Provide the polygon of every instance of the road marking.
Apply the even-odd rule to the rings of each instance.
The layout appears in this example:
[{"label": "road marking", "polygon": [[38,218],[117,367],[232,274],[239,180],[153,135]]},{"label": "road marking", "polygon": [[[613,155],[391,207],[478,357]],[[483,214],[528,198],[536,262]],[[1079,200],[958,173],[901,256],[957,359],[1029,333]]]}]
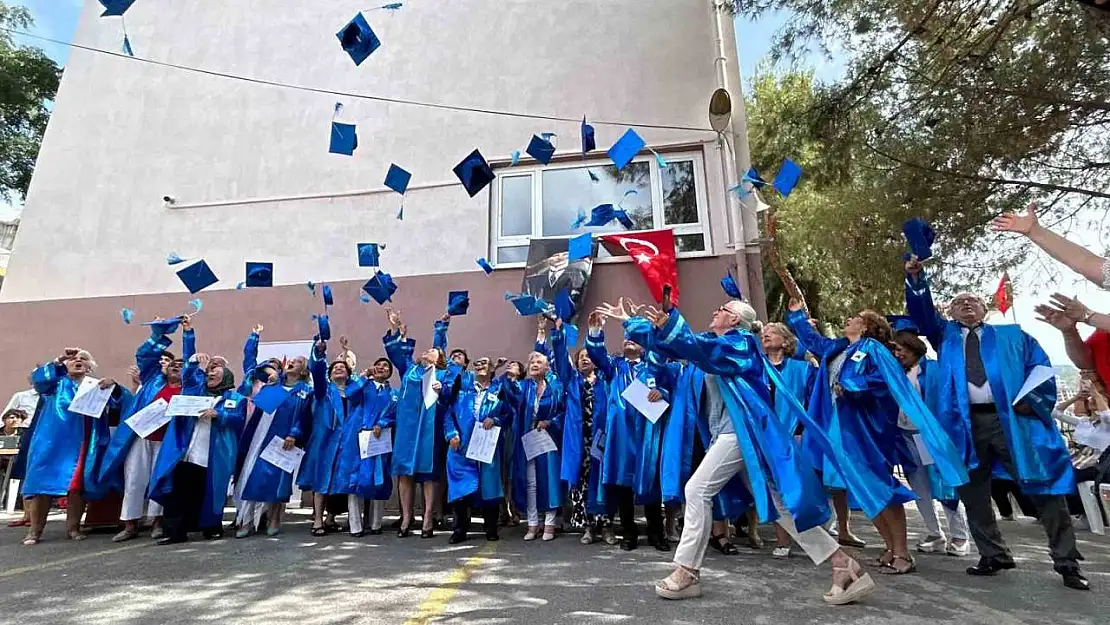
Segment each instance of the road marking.
[{"label": "road marking", "polygon": [[95,552],[82,554],[43,563],[21,567],[0,571],[0,579],[4,579],[10,577],[30,572],[49,569],[88,559],[136,549],[151,546],[147,543],[137,543],[135,544],[103,550]]},{"label": "road marking", "polygon": [[463,564],[449,574],[446,580],[431,592],[418,608],[416,614],[406,620],[403,625],[426,625],[441,616],[446,612],[448,605],[462,585],[468,582],[477,568],[486,561],[496,549],[498,542],[487,542],[485,546],[472,557],[468,558]]}]

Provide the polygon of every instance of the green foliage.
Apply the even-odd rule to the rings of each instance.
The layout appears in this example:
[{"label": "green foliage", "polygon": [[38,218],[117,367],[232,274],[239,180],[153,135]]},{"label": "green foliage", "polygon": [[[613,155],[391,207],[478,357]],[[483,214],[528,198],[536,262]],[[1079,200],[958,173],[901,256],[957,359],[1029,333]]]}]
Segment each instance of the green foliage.
[{"label": "green foliage", "polygon": [[[0,198],[10,200],[14,196],[25,197],[31,178],[40,145],[50,113],[47,103],[55,96],[62,70],[38,48],[17,46],[7,32],[0,31]],[[25,7],[10,7],[0,0],[0,27],[21,30],[28,28],[33,23],[29,12]]]}]

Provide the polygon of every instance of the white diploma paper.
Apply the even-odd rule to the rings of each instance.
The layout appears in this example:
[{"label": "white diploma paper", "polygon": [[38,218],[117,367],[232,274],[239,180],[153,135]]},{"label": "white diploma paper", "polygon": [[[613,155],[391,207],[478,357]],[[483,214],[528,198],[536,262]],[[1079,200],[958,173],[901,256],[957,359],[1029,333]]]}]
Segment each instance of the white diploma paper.
[{"label": "white diploma paper", "polygon": [[554,441],[546,431],[534,429],[524,434],[521,438],[524,449],[526,460],[530,461],[539,456],[550,452],[557,451],[557,447]]},{"label": "white diploma paper", "polygon": [[99,379],[85,376],[76,390],[75,395],[68,408],[70,412],[96,418],[100,418],[115,387],[115,384],[106,389],[99,389]]},{"label": "white diploma paper", "polygon": [[1091,447],[1100,452],[1104,451],[1110,444],[1110,428],[1103,424],[1096,426],[1092,425],[1089,420],[1082,420],[1075,426],[1073,436],[1074,441],[1085,446]]},{"label": "white diploma paper", "polygon": [[191,396],[177,395],[172,397],[166,409],[166,414],[171,417],[176,416],[198,416],[206,410],[212,409],[222,397]]},{"label": "white diploma paper", "polygon": [[922,466],[927,466],[931,465],[935,462],[923,440],[923,438],[920,433],[912,435],[912,437],[920,458]]},{"label": "white diploma paper", "polygon": [[469,444],[466,450],[466,458],[486,464],[491,464],[496,450],[501,430],[501,426],[494,426],[487,430],[483,428],[481,423],[475,423]]},{"label": "white diploma paper", "polygon": [[664,400],[653,402],[648,401],[647,397],[651,390],[639,380],[634,380],[621,395],[623,399],[634,407],[652,423],[656,423],[670,405]]},{"label": "white diploma paper", "polygon": [[383,428],[379,438],[375,438],[372,431],[366,430],[359,432],[359,440],[360,458],[365,459],[393,452],[392,451],[392,437],[390,428]]},{"label": "white diploma paper", "polygon": [[283,450],[284,440],[275,435],[268,445],[264,448],[259,457],[263,460],[277,467],[287,473],[292,473],[297,470],[305,453],[304,450],[294,446],[288,450]]},{"label": "white diploma paper", "polygon": [[1015,405],[1026,395],[1037,387],[1053,377],[1057,374],[1057,368],[1048,366],[1035,366],[1027,378],[1025,382],[1015,397],[1013,404]]},{"label": "white diploma paper", "polygon": [[141,438],[146,438],[171,420],[171,416],[166,414],[168,403],[163,399],[159,398],[141,410],[135,413],[124,422]]},{"label": "white diploma paper", "polygon": [[439,392],[433,389],[433,384],[436,380],[436,371],[435,367],[428,367],[423,377],[422,386],[424,401],[424,406],[426,409],[432,407],[437,401],[439,396]]}]

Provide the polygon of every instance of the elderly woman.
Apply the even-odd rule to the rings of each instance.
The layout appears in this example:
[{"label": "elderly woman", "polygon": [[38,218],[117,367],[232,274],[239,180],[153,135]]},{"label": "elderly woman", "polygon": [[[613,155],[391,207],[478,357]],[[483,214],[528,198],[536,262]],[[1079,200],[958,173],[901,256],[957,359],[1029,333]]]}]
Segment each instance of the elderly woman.
[{"label": "elderly woman", "polygon": [[[391,474],[392,454],[388,453],[362,458],[360,448],[356,444],[346,452],[342,471],[350,477],[351,493],[348,497],[350,532],[355,538],[362,535],[364,524],[359,515],[351,511],[353,507],[362,507],[368,522],[370,535],[380,535],[385,504],[393,494],[393,479]],[[390,384],[394,369],[388,358],[379,358],[366,373],[365,396],[356,422],[349,422],[350,436],[357,438],[364,430],[376,439],[380,439],[387,428],[392,428],[395,421],[398,393]]]},{"label": "elderly woman", "polygon": [[[107,419],[91,417],[71,412],[68,409],[83,379],[95,371],[96,364],[89,352],[78,348],[68,348],[53,361],[32,372],[33,382],[44,406],[36,419],[36,430],[28,453],[27,476],[23,484],[24,496],[29,499],[31,526],[23,545],[35,545],[41,540],[52,497],[67,497],[67,536],[73,540],[83,540],[86,536],[80,530],[80,523],[85,507],[85,492],[96,482],[96,472],[110,437]],[[105,389],[113,385],[113,380],[105,378],[99,381],[100,388]]]}]

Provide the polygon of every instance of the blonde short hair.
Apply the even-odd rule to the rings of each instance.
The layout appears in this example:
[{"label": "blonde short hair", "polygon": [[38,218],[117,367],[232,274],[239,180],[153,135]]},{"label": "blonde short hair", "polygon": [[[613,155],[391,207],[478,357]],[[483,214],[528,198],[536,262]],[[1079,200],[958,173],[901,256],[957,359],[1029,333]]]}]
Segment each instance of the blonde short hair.
[{"label": "blonde short hair", "polygon": [[783,323],[774,322],[766,325],[764,329],[773,331],[783,339],[783,351],[788,355],[792,356],[796,354],[798,345],[797,339],[793,332]]}]

